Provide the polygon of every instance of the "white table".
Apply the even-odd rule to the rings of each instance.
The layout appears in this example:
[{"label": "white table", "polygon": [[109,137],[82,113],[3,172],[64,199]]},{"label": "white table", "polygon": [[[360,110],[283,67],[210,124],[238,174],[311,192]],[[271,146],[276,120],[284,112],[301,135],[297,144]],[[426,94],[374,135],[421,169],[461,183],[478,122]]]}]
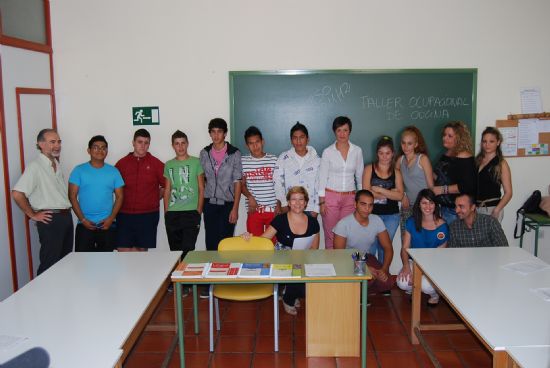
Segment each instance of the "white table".
[{"label": "white table", "polygon": [[511,356],[514,361],[515,367],[526,368],[550,368],[550,346],[540,346],[538,347],[513,347],[507,348],[507,353]]},{"label": "white table", "polygon": [[0,335],[27,337],[25,342],[7,351],[0,351],[0,364],[35,346],[43,347],[49,354],[51,367],[112,367],[122,363],[164,293],[172,270],[179,260],[181,252],[155,252],[103,253],[71,253],[59,262],[10,297],[0,303]]},{"label": "white table", "polygon": [[[415,285],[419,285],[421,276],[427,276],[468,326],[493,354],[493,366],[500,366],[509,363],[505,350],[511,347],[522,346],[539,346],[550,345],[550,303],[545,301],[532,292],[533,288],[550,287],[550,270],[539,271],[526,276],[501,268],[506,264],[528,260],[542,262],[537,258],[525,251],[516,247],[489,247],[483,248],[429,249],[410,249],[409,253],[415,262]],[[412,342],[418,345],[418,340],[414,332],[415,327],[421,330],[445,329],[450,326],[420,325],[420,288],[415,286],[413,294],[413,312],[411,334]],[[455,324],[450,328],[458,328]]]}]

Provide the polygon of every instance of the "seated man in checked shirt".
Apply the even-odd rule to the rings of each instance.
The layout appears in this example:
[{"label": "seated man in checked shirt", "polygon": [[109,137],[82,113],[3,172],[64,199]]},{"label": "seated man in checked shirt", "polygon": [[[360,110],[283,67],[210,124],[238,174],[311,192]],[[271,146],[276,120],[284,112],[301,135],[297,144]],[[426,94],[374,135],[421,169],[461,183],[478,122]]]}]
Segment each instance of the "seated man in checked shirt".
[{"label": "seated man in checked shirt", "polygon": [[458,219],[450,224],[450,238],[447,246],[451,248],[456,247],[493,247],[508,246],[507,240],[500,223],[497,219],[489,215],[480,214],[476,212],[476,203],[474,197],[469,194],[460,194],[455,200],[455,208]]}]

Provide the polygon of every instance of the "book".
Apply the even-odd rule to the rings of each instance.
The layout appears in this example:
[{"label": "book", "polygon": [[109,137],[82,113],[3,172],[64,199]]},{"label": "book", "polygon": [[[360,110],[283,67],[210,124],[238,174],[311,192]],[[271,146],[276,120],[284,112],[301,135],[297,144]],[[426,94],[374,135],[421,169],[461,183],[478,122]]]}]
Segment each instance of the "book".
[{"label": "book", "polygon": [[333,264],[305,264],[305,276],[308,277],[319,277],[336,276],[336,273]]},{"label": "book", "polygon": [[185,263],[181,262],[172,273],[172,278],[203,278],[208,268],[209,263]]},{"label": "book", "polygon": [[247,278],[254,278],[269,277],[270,273],[270,263],[243,263],[239,272],[238,277]]},{"label": "book", "polygon": [[238,274],[241,267],[241,263],[217,262],[212,262],[205,276],[207,278],[236,278]]},{"label": "book", "polygon": [[302,275],[302,264],[271,264],[270,275],[271,278],[300,278]]}]

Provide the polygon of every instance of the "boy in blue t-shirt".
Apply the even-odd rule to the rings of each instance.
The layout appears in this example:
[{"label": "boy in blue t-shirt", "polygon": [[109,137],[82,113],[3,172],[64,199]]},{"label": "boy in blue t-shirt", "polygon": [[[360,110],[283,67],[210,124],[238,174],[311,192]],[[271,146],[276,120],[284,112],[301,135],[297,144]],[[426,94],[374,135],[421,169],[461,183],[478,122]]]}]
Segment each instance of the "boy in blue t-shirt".
[{"label": "boy in blue t-shirt", "polygon": [[114,250],[116,233],[115,218],[122,205],[124,182],[119,171],[115,167],[104,162],[108,152],[108,143],[102,135],[96,135],[89,140],[87,152],[90,156],[90,161],[79,165],[74,168],[69,179],[69,197],[73,210],[79,221],[75,233],[75,251],[89,252],[100,251],[110,251]]}]

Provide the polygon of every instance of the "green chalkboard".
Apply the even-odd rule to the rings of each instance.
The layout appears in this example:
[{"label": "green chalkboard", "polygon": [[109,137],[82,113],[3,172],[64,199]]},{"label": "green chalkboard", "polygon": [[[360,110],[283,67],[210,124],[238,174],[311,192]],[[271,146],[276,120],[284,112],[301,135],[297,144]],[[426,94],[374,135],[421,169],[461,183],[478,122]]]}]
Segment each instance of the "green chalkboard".
[{"label": "green chalkboard", "polygon": [[365,163],[372,162],[376,143],[380,136],[387,135],[393,137],[397,148],[402,128],[413,123],[421,130],[427,142],[430,156],[433,161],[442,151],[441,140],[441,127],[450,120],[460,120],[466,123],[475,136],[477,69],[421,69],[417,70],[348,70],[326,71],[230,71],[231,141],[244,152],[248,152],[244,140],[244,131],[251,125],[256,125],[262,131],[266,144],[265,151],[276,155],[290,148],[290,127],[299,121],[308,127],[311,145],[321,154],[324,148],[335,141],[331,127],[333,119],[341,115],[348,116],[352,121],[353,127],[351,137],[352,142],[362,147]]}]

